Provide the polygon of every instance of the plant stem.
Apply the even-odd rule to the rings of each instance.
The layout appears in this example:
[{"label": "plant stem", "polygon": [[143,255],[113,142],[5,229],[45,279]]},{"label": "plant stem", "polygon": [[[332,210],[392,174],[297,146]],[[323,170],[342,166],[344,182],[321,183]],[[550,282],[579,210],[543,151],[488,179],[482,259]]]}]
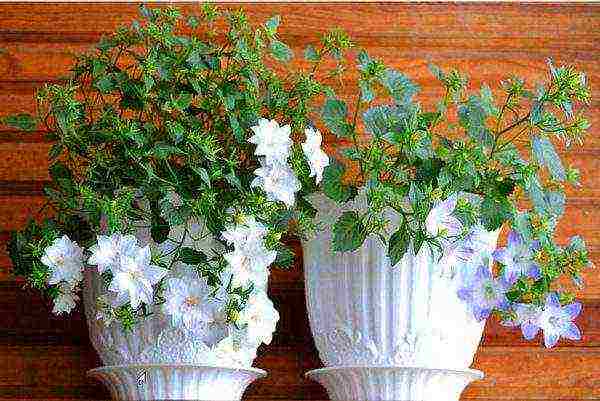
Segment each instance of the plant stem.
[{"label": "plant stem", "polygon": [[[356,128],[358,118],[358,114],[360,109],[361,103],[361,94],[359,90],[357,97],[355,110],[353,118],[352,129],[352,138],[355,150],[359,154],[359,149],[357,137]],[[361,181],[364,181],[364,170],[362,157],[359,161],[359,164]]]},{"label": "plant stem", "polygon": [[531,113],[527,113],[524,117],[518,120],[514,123],[507,127],[502,130],[503,131],[498,132],[498,137],[499,137],[503,134],[511,130],[517,126],[521,124],[529,119]]}]

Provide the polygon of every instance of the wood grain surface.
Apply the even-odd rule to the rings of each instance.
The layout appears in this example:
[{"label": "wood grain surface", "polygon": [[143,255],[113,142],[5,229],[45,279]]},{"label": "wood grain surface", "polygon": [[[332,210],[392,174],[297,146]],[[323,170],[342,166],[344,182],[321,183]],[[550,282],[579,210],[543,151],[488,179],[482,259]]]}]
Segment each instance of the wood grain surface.
[{"label": "wood grain surface", "polygon": [[[579,232],[587,238],[595,264],[600,264],[600,112],[600,4],[408,4],[374,3],[365,4],[270,3],[241,5],[255,22],[263,22],[276,13],[282,16],[281,36],[297,54],[330,26],[344,27],[360,46],[411,76],[423,88],[419,100],[427,106],[441,90],[426,69],[427,62],[468,71],[472,88],[486,83],[496,90],[498,82],[512,72],[534,83],[545,73],[547,56],[557,63],[570,63],[587,72],[593,93],[590,118],[593,127],[587,145],[565,155],[567,162],[582,171],[584,188],[569,191],[567,211],[559,231],[560,240]],[[101,364],[87,337],[87,330],[80,309],[69,320],[53,317],[42,299],[21,289],[22,284],[6,275],[10,265],[4,249],[8,230],[21,227],[29,214],[41,206],[41,189],[48,178],[46,153],[50,145],[41,131],[23,135],[0,125],[0,268],[0,382],[0,400],[108,400],[106,389],[85,376],[85,371]],[[468,387],[461,400],[499,401],[504,400],[532,401],[537,400],[600,400],[600,275],[596,269],[586,272],[587,286],[580,294],[585,306],[577,322],[585,333],[581,342],[561,341],[554,350],[544,350],[538,342],[525,342],[517,332],[489,322],[473,367],[484,371],[487,378]],[[74,54],[89,49],[101,36],[138,17],[136,4],[100,3],[0,3],[0,114],[34,111],[34,89],[47,81],[57,81],[67,72]],[[269,371],[269,377],[252,385],[245,398],[249,400],[328,400],[324,388],[304,378],[305,371],[321,366],[310,333],[306,313],[301,259],[291,271],[272,273],[270,292],[282,316],[272,345],[262,348],[255,365]],[[340,93],[353,92],[356,76],[351,73]],[[340,145],[329,138],[327,148],[335,151]],[[294,242],[297,255],[301,257],[300,244]],[[182,7],[190,11],[198,5],[186,4]]]}]

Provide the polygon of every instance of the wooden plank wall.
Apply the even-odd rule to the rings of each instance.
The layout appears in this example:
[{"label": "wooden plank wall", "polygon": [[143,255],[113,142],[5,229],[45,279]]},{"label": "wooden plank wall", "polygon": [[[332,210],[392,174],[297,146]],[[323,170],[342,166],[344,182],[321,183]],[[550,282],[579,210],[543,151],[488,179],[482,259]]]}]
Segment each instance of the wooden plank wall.
[{"label": "wooden plank wall", "polygon": [[[567,156],[570,163],[582,170],[585,188],[571,192],[566,216],[559,231],[561,239],[578,232],[586,236],[596,263],[600,262],[600,134],[600,100],[600,5],[504,4],[249,4],[244,6],[254,21],[263,21],[275,13],[283,16],[282,36],[300,56],[304,44],[315,39],[326,27],[341,26],[362,46],[413,77],[423,89],[421,99],[426,105],[440,90],[426,70],[427,62],[432,61],[443,67],[454,66],[469,72],[473,86],[488,82],[492,87],[510,71],[532,80],[545,72],[545,58],[552,56],[557,63],[573,63],[587,72],[594,92],[591,119],[594,126],[587,147]],[[85,377],[85,371],[100,364],[87,338],[87,329],[79,311],[71,321],[52,317],[41,300],[20,290],[19,285],[4,274],[0,276],[0,400],[101,400],[109,397],[100,385]],[[517,333],[489,323],[474,366],[486,372],[486,379],[470,386],[463,395],[463,400],[600,400],[600,279],[596,270],[587,273],[588,286],[581,294],[584,301],[583,315],[577,320],[585,333],[581,342],[561,342],[557,348],[547,352],[536,343],[525,343]],[[105,33],[135,18],[138,11],[135,4],[20,4],[0,3],[0,114],[33,111],[33,89],[46,81],[56,80],[68,69],[72,54],[87,49]],[[301,262],[291,272],[274,274],[270,291],[283,315],[273,345],[263,349],[256,365],[269,371],[270,376],[252,386],[246,395],[248,400],[326,400],[327,396],[320,386],[303,378],[304,371],[320,366],[311,338],[305,311]],[[22,226],[28,212],[40,205],[40,191],[47,176],[45,155],[49,145],[40,132],[23,137],[3,127],[0,132],[0,247],[6,240],[6,230]],[[3,249],[0,253],[0,266],[8,267],[9,263]]]}]

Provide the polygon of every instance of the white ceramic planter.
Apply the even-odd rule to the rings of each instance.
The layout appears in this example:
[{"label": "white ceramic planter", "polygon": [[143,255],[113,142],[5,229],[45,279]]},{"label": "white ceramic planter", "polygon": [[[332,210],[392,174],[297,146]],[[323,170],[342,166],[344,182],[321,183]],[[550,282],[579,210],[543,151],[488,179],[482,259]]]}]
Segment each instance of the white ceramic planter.
[{"label": "white ceramic planter", "polygon": [[[449,266],[441,266],[425,246],[417,255],[407,253],[397,266],[392,266],[381,243],[376,238],[369,238],[359,250],[351,253],[334,253],[331,249],[331,231],[322,229],[312,240],[303,243],[307,304],[311,328],[320,357],[325,365],[337,369],[314,371],[308,374],[326,386],[333,400],[416,400],[420,401],[457,400],[461,391],[449,390],[463,387],[478,375],[468,369],[472,362],[483,332],[484,322],[477,322],[462,300],[456,295],[462,272]],[[316,203],[320,212],[318,218],[329,226],[342,211],[321,198]],[[416,390],[418,386],[431,387],[429,383],[434,377],[438,387],[449,382],[445,398],[425,397],[426,389]],[[498,232],[487,234],[485,250],[492,251],[497,241]],[[448,381],[436,379],[448,371]],[[374,385],[380,382],[391,383],[391,387]],[[365,207],[358,202],[347,209]]]},{"label": "white ceramic planter", "polygon": [[198,401],[229,400],[240,400],[245,389],[253,381],[267,375],[263,370],[251,368],[252,359],[246,359],[234,366],[227,361],[218,358],[204,342],[171,324],[169,319],[157,309],[152,315],[133,327],[131,331],[124,331],[119,322],[113,322],[108,328],[97,317],[96,298],[104,293],[100,277],[93,269],[87,269],[83,291],[86,316],[91,342],[106,366],[92,370],[87,374],[102,381],[109,389],[114,400],[124,401],[143,400],[193,400]]},{"label": "white ceramic planter", "polygon": [[[105,366],[89,371],[89,375],[102,381],[109,389],[114,399],[121,401],[146,400],[186,400],[205,401],[222,400],[233,401],[240,400],[245,389],[254,380],[266,376],[266,372],[251,367],[259,344],[243,343],[243,348],[237,351],[227,347],[221,349],[216,346],[219,341],[231,335],[231,326],[224,324],[215,324],[201,333],[193,334],[172,325],[170,318],[162,313],[160,306],[150,307],[151,315],[136,323],[130,331],[124,330],[120,322],[114,321],[108,326],[98,319],[99,306],[97,300],[102,296],[113,297],[95,268],[86,268],[83,289],[83,298],[90,339]],[[206,252],[219,245],[209,237],[196,242],[189,237],[183,238],[183,226],[178,226],[169,233],[170,240],[158,245],[151,240],[149,229],[140,229],[136,235],[140,244],[147,244],[168,254],[181,242],[185,246]],[[203,237],[203,226],[189,220],[188,230],[193,231],[197,237]]]},{"label": "white ceramic planter", "polygon": [[209,401],[223,401],[240,400],[247,386],[256,379],[265,376],[265,372],[258,369],[238,369],[209,366],[179,365],[166,365],[135,365],[109,366],[91,370],[88,375],[102,381],[109,389],[114,400],[186,400]]},{"label": "white ceramic planter", "polygon": [[467,384],[484,376],[481,372],[474,370],[459,370],[395,367],[335,367],[315,370],[308,372],[307,376],[323,385],[327,390],[332,401],[452,401],[457,401]]}]

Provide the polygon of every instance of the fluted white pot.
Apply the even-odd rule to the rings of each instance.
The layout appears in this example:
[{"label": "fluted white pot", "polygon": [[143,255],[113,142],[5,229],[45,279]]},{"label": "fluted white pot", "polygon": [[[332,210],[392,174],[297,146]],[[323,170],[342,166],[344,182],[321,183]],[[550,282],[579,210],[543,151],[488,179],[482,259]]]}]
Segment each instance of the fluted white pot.
[{"label": "fluted white pot", "polygon": [[223,400],[240,400],[245,389],[252,381],[267,375],[263,370],[252,368],[248,366],[227,366],[227,361],[220,360],[203,341],[185,331],[173,326],[168,318],[157,308],[153,314],[134,326],[130,331],[126,331],[118,321],[108,326],[96,318],[98,310],[96,299],[104,292],[101,278],[94,270],[90,269],[85,272],[84,295],[85,310],[91,342],[106,366],[92,370],[87,374],[102,381],[109,389],[114,400],[124,401],[143,400],[204,400],[208,401]]},{"label": "fluted white pot", "polygon": [[[88,375],[102,381],[109,389],[114,400],[124,401],[143,400],[178,400],[211,401],[222,400],[233,401],[240,400],[247,386],[256,379],[266,376],[265,371],[251,367],[260,343],[244,342],[243,346],[224,345],[221,349],[222,340],[238,339],[231,325],[223,323],[214,323],[200,332],[191,332],[173,325],[171,319],[163,313],[161,306],[148,306],[149,315],[138,322],[129,330],[125,330],[120,322],[116,320],[109,324],[98,318],[102,308],[98,300],[104,297],[109,301],[116,295],[107,291],[107,285],[94,267],[86,268],[83,289],[83,298],[90,339],[105,366],[89,371]],[[171,254],[174,246],[182,244],[205,252],[219,245],[211,238],[200,234],[204,228],[193,219],[186,223],[198,238],[205,238],[198,241],[182,237],[184,230],[179,226],[171,229],[169,236],[170,240],[158,245],[151,240],[149,229],[140,229],[136,234],[140,243],[159,248],[164,253]]]},{"label": "fluted white pot", "polygon": [[96,300],[104,292],[100,276],[91,269],[85,272],[84,295],[85,310],[91,341],[103,362],[106,366],[91,370],[88,375],[100,380],[108,387],[114,400],[124,401],[143,400],[193,400],[197,401],[240,400],[245,389],[251,382],[266,375],[265,371],[249,367],[251,360],[247,362],[248,366],[228,366],[227,361],[220,360],[203,341],[185,331],[173,326],[168,318],[157,308],[153,314],[134,326],[130,331],[125,331],[119,322],[114,322],[108,326],[96,318],[98,310]]},{"label": "fluted white pot", "polygon": [[[480,374],[469,369],[483,333],[484,323],[476,321],[467,306],[456,294],[463,273],[452,266],[441,266],[425,245],[417,255],[408,252],[396,266],[392,266],[384,248],[378,239],[369,237],[359,250],[349,253],[338,253],[331,250],[331,230],[323,229],[312,239],[303,243],[307,306],[312,333],[321,359],[328,369],[313,371],[308,375],[326,386],[333,400],[372,400],[457,401],[464,386]],[[315,201],[319,213],[318,218],[330,227],[342,210],[322,198]],[[499,232],[491,232],[486,235],[486,249],[480,251],[493,251]],[[344,208],[355,210],[364,207],[360,199]]]},{"label": "fluted white pot", "polygon": [[88,375],[102,381],[109,389],[114,400],[186,400],[223,401],[240,400],[247,386],[256,379],[265,376],[265,372],[258,369],[229,368],[210,366],[180,364],[138,365],[131,364],[118,366],[107,366],[91,370]]},{"label": "fluted white pot", "polygon": [[266,375],[265,371],[251,367],[253,354],[242,363],[232,364],[227,360],[223,359],[200,339],[183,330],[173,326],[169,318],[161,313],[159,309],[136,325],[129,331],[124,330],[121,324],[115,321],[108,326],[96,318],[98,310],[96,302],[99,295],[104,292],[100,276],[92,269],[87,269],[83,290],[85,310],[91,342],[106,366],[89,371],[88,375],[102,381],[110,391],[114,400],[122,401],[145,400],[192,400],[197,401],[240,400],[245,389],[251,382]]}]

